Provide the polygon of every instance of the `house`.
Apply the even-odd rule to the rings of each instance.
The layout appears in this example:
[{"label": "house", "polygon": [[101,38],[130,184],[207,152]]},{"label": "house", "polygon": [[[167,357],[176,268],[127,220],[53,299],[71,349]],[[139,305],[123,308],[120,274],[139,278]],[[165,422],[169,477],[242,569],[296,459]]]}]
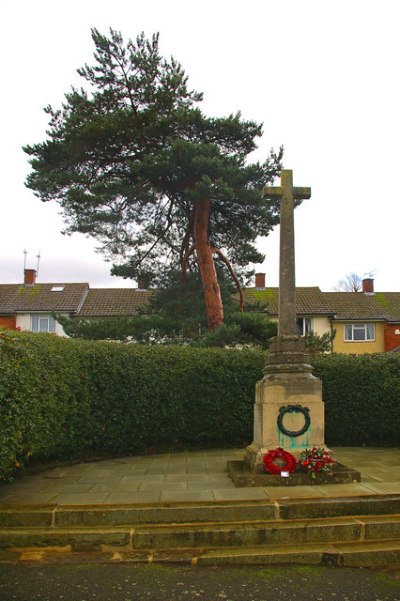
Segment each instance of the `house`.
[{"label": "house", "polygon": [[362,292],[332,292],[324,293],[328,302],[335,312],[332,322],[332,327],[337,331],[333,346],[333,351],[341,353],[364,353],[392,351],[400,345],[400,292],[375,292],[373,279],[369,278],[362,281]]},{"label": "house", "polygon": [[0,284],[0,326],[12,329],[18,329],[39,332],[48,332],[65,335],[61,325],[54,318],[53,313],[69,317],[92,318],[103,318],[133,315],[147,306],[154,291],[143,289],[90,289],[88,283],[36,283],[36,271],[32,269],[24,269],[24,284]]},{"label": "house", "polygon": [[[325,299],[324,294],[318,287],[296,287],[296,296],[297,330],[298,335],[304,335],[312,331],[319,335],[323,334],[331,331],[330,323],[334,315],[334,312]],[[256,311],[260,311],[273,321],[278,321],[279,293],[279,287],[265,287],[265,273],[257,273],[255,277],[255,288],[249,287],[244,290],[244,306]]]},{"label": "house", "polygon": [[0,325],[13,329],[29,330],[35,332],[53,332],[59,335],[64,335],[62,328],[55,320],[51,313],[57,313],[68,316],[78,315],[89,290],[89,285],[85,283],[36,283],[36,271],[32,269],[26,269],[24,275],[24,284],[0,284]]},{"label": "house", "polygon": [[[362,281],[362,290],[358,292],[323,292],[317,287],[296,287],[297,328],[299,336],[311,331],[319,335],[335,332],[332,351],[339,353],[349,353],[354,354],[392,351],[400,347],[400,292],[375,292],[373,279],[367,278]],[[266,315],[270,320],[278,320],[279,288],[265,287],[265,274],[259,273],[256,277],[255,288],[247,288],[244,292],[245,303]]]},{"label": "house", "polygon": [[[339,353],[367,353],[400,350],[400,292],[375,292],[373,279],[369,278],[363,280],[362,292],[323,292],[317,287],[296,287],[297,329],[299,335],[304,335],[312,331],[320,336],[335,331],[332,351]],[[88,283],[36,283],[36,270],[25,269],[23,284],[0,284],[0,326],[38,332],[53,332],[59,335],[65,335],[61,326],[53,317],[54,313],[87,319],[99,318],[128,317],[146,309],[155,290],[147,289],[143,287],[122,289],[90,289]],[[257,273],[254,287],[247,287],[244,291],[244,303],[246,308],[259,312],[275,322],[278,318],[279,288],[265,286],[265,274]]]}]

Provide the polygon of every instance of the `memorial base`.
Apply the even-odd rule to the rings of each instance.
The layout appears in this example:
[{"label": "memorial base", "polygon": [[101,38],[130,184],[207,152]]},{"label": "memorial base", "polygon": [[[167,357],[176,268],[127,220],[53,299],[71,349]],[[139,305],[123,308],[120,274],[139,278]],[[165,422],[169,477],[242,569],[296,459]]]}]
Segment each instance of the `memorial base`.
[{"label": "memorial base", "polygon": [[347,484],[361,481],[361,475],[358,471],[338,463],[333,464],[331,471],[321,472],[314,477],[300,468],[287,477],[266,472],[264,465],[264,457],[270,451],[280,449],[298,460],[303,452],[312,448],[326,449],[324,438],[324,404],[322,400],[322,382],[311,373],[312,369],[305,351],[304,340],[300,336],[280,335],[272,339],[263,379],[256,384],[254,411],[254,440],[245,450],[243,461],[228,462],[228,473],[237,487],[263,486],[302,486],[321,484]]},{"label": "memorial base", "polygon": [[349,484],[361,481],[361,473],[340,463],[333,464],[332,471],[318,473],[314,479],[310,473],[297,471],[287,477],[283,477],[279,475],[256,472],[252,471],[244,461],[227,461],[228,473],[236,487],[303,486],[329,484]]}]

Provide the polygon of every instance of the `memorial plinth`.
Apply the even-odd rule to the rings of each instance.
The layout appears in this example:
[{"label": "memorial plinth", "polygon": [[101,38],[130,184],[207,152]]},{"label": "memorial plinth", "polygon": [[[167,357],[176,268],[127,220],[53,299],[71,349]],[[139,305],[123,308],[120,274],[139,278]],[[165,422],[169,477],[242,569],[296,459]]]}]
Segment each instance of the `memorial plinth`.
[{"label": "memorial plinth", "polygon": [[254,412],[254,441],[246,450],[244,460],[249,469],[255,472],[263,472],[263,456],[271,449],[280,447],[297,457],[304,450],[313,446],[320,447],[324,446],[324,405],[322,401],[322,382],[311,374],[311,367],[307,361],[303,339],[296,336],[282,335],[275,338],[272,342],[267,363],[264,369],[264,378],[256,384]]}]

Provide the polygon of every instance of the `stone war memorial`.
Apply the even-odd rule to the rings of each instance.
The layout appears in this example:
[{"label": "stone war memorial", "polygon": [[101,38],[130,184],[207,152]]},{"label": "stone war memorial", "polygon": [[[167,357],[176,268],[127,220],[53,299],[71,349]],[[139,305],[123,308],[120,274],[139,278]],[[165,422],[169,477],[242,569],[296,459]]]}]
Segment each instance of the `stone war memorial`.
[{"label": "stone war memorial", "polygon": [[[289,453],[297,459],[304,450],[314,448],[325,449],[325,439],[324,404],[322,398],[322,382],[312,374],[312,369],[308,362],[304,338],[297,334],[295,270],[294,217],[294,202],[311,198],[311,189],[307,187],[293,187],[292,170],[281,170],[281,187],[265,187],[264,198],[280,198],[280,233],[279,310],[278,333],[271,341],[263,379],[256,384],[254,411],[254,441],[245,451],[244,460],[228,462],[228,471],[236,486],[299,485],[309,484],[312,478],[310,473],[289,473],[283,470],[278,475],[267,473],[264,466],[264,455],[276,449]],[[328,473],[320,473],[315,480],[326,483],[347,483],[360,480],[360,473],[340,464],[334,464]]]}]

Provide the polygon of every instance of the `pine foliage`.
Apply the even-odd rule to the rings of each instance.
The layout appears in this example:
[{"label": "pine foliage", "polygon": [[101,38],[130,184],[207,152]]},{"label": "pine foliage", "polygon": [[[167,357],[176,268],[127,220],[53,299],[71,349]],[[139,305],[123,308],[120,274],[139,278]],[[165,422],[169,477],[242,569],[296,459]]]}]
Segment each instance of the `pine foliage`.
[{"label": "pine foliage", "polygon": [[23,148],[30,157],[32,170],[25,184],[43,201],[57,200],[62,210],[67,233],[80,232],[96,238],[106,259],[113,262],[113,274],[128,278],[148,277],[158,284],[166,267],[179,267],[183,275],[197,262],[195,235],[196,210],[205,199],[211,203],[206,238],[212,253],[234,273],[236,269],[264,259],[254,244],[257,236],[266,236],[279,219],[278,203],[262,200],[262,188],[280,172],[282,151],[272,152],[265,162],[248,163],[247,157],[256,147],[256,139],[262,135],[262,125],[243,120],[239,114],[215,118],[206,116],[198,107],[203,95],[189,88],[187,75],[174,58],[167,60],[160,55],[158,34],[148,39],[142,33],[133,41],[125,43],[120,33],[111,29],[109,38],[93,28],[92,37],[95,47],[93,67],[86,64],[77,71],[84,83],[81,88],[71,88],[59,110],[48,106],[45,110],[50,118],[46,141]]}]

